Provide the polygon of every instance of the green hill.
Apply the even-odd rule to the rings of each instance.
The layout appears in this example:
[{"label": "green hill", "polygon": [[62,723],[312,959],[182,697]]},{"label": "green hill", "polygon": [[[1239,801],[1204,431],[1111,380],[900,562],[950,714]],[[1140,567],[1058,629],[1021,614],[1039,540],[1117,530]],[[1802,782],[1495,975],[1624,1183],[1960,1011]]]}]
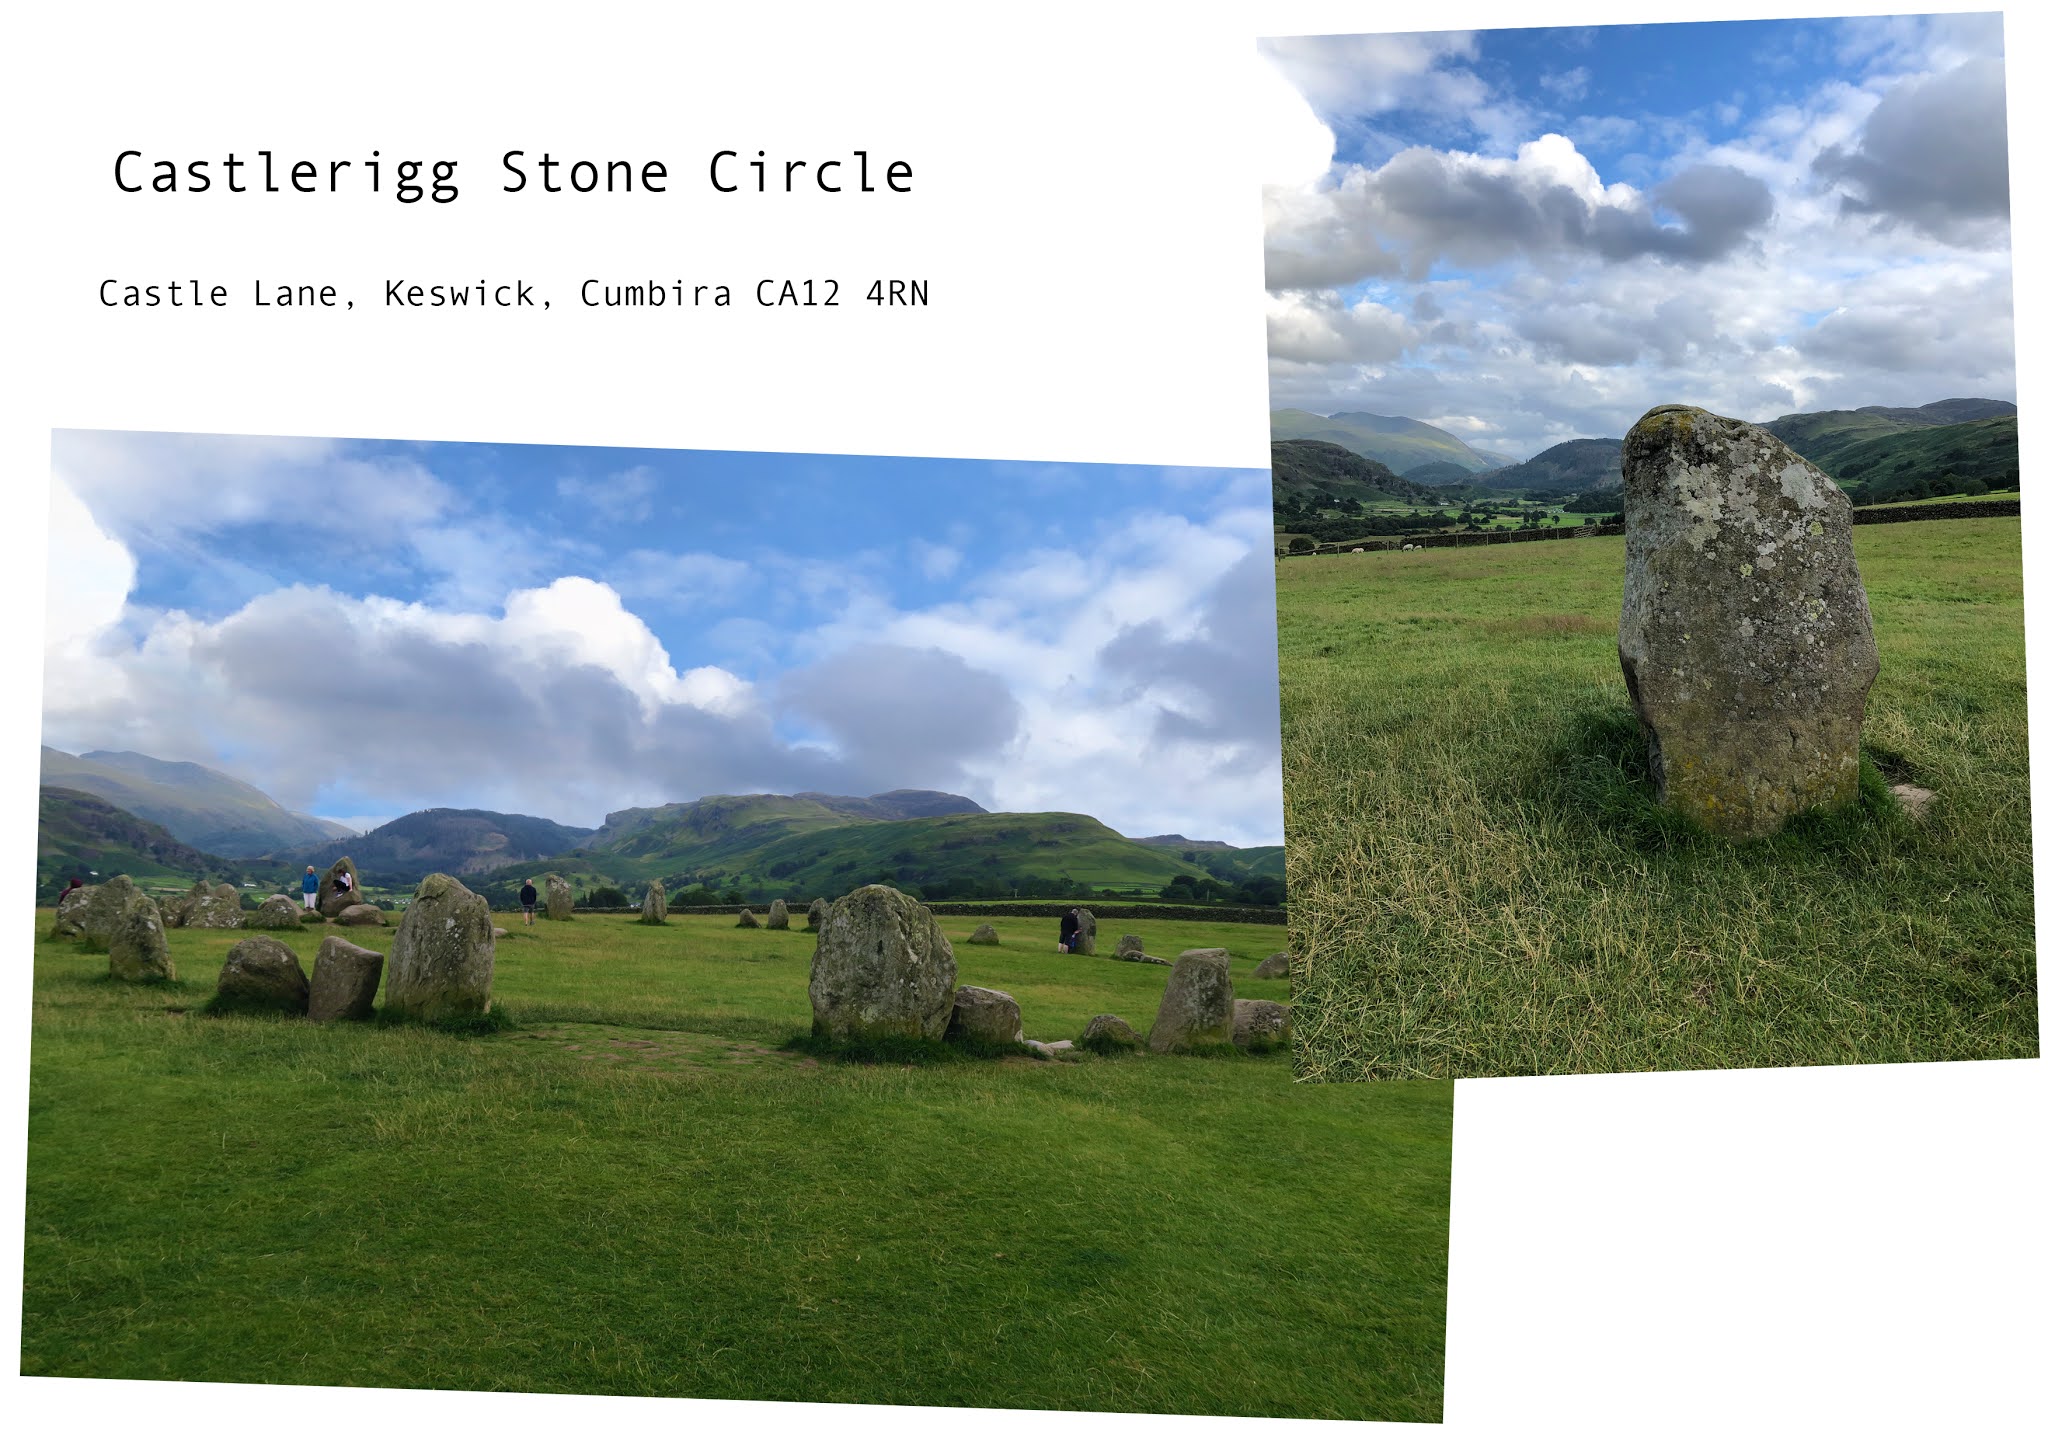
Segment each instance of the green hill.
[{"label": "green hill", "polygon": [[1443,501],[1442,492],[1403,477],[1381,462],[1364,457],[1336,443],[1312,439],[1281,439],[1271,444],[1272,483],[1276,505],[1313,503],[1319,495],[1359,502],[1396,502],[1427,505]]},{"label": "green hill", "polygon": [[1881,502],[1916,496],[1931,496],[2015,485],[2019,479],[2017,417],[1999,417],[1979,421],[1914,429],[1836,446],[1810,459],[1841,483],[1858,502]]},{"label": "green hill", "polygon": [[[1352,411],[1323,416],[1296,409],[1281,409],[1271,413],[1271,435],[1275,441],[1307,439],[1334,443],[1360,456],[1382,463],[1402,476],[1425,465],[1448,463],[1468,474],[1480,472],[1517,461],[1504,455],[1478,451],[1448,432],[1411,418]],[[1431,476],[1443,476],[1438,469]]]},{"label": "green hill", "polygon": [[1905,432],[2016,416],[2016,404],[2002,400],[1978,398],[1953,398],[1917,407],[1868,406],[1852,410],[1836,410],[1783,416],[1762,425],[1803,456],[1832,473],[1826,459],[1852,446]]},{"label": "green hill", "polygon": [[1491,472],[1481,480],[1489,491],[1501,495],[1530,498],[1567,498],[1583,493],[1619,491],[1621,484],[1621,439],[1583,438],[1560,443],[1523,462]]},{"label": "green hill", "polygon": [[251,857],[331,839],[348,833],[342,825],[287,809],[256,788],[217,770],[191,763],[166,761],[131,752],[90,751],[78,756],[43,747],[41,774],[44,785],[85,791],[160,826],[181,843],[203,851],[235,857]]},{"label": "green hill", "polygon": [[362,879],[379,883],[402,878],[408,885],[433,872],[466,876],[574,849],[593,833],[589,828],[562,825],[542,818],[477,810],[434,808],[408,814],[361,835],[296,848],[295,852],[273,852],[272,858],[295,866],[310,863],[322,869],[337,856],[346,854],[353,860]]},{"label": "green hill", "polygon": [[146,888],[167,888],[184,885],[197,878],[242,880],[236,864],[181,843],[162,827],[89,793],[47,784],[40,790],[37,868],[39,898],[52,898],[74,876],[91,884],[126,873]]}]

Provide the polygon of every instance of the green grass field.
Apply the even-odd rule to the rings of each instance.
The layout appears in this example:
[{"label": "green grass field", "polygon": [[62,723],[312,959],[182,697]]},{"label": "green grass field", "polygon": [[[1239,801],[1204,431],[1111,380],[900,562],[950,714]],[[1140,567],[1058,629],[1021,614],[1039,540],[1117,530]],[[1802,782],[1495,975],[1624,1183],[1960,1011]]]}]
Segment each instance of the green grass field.
[{"label": "green grass field", "polygon": [[[1421,1081],[1356,1092],[1297,1086],[1286,1055],[993,1060],[909,1067],[824,1063],[781,1047],[808,1027],[809,934],[734,930],[730,916],[674,917],[662,928],[615,916],[521,926],[499,945],[494,1001],[514,1022],[494,1036],[200,1014],[234,931],[172,931],[180,985],[142,988],[107,981],[105,958],[40,938],[35,951],[22,1363],[25,1374],[1435,1421],[1441,1413],[1451,1125],[1450,1087]],[[1101,1010],[1150,1028],[1165,969],[1055,953],[1053,920],[996,919],[1004,945],[964,945],[979,918],[951,917],[962,980],[1015,994],[1028,1037],[1069,1038]],[[1281,927],[1160,921],[1105,923],[1141,933],[1153,954],[1228,945],[1241,995],[1285,998],[1288,982],[1253,980],[1250,967],[1285,943]],[[339,931],[381,949],[390,931]],[[309,967],[317,935],[288,937]]]},{"label": "green grass field", "polygon": [[[1694,835],[1654,804],[1644,745],[1615,660],[1624,538],[1286,560],[1277,570],[1298,1072],[1311,1081],[2012,1057],[2038,1054],[2018,518],[1889,525],[1855,533],[1883,666],[1866,715],[1864,798],[1839,816],[1801,822],[1778,839],[1739,846]],[[1941,795],[1927,824],[1907,819],[1885,786],[1906,779]]]}]

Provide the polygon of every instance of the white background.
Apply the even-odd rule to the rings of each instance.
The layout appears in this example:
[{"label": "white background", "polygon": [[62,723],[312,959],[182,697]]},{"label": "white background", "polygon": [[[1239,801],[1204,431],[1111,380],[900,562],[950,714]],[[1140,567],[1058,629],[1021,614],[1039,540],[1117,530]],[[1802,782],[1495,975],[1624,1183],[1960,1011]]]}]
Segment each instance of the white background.
[{"label": "white background", "polygon": [[[435,11],[365,3],[288,19],[259,7],[99,8],[5,22],[5,412],[0,444],[14,545],[4,587],[11,690],[0,706],[1,879],[31,880],[48,429],[67,426],[1264,466],[1266,449],[1255,36],[1639,19],[1636,6],[1436,5],[1017,6],[1005,11],[868,5],[857,14],[764,5],[694,16],[599,5]],[[2024,1062],[1481,1082],[1458,1087],[1446,1424],[1441,1428],[297,1389],[16,1379],[5,1407],[40,1439],[140,1433],[160,1443],[490,1436],[519,1442],[623,1434],[646,1440],[1100,1441],[1156,1426],[1194,1443],[1329,1442],[2008,1441],[2041,1427],[2043,1068]],[[196,158],[268,146],[282,156],[459,158],[462,200],[402,207],[387,196],[123,197],[111,185],[116,152]],[[779,277],[928,277],[929,311],[584,312],[570,301],[583,277],[730,282]],[[697,168],[721,147],[815,160],[861,148],[914,166],[911,196],[716,196]],[[2008,15],[2022,390],[2033,375],[2038,191],[2027,168],[2042,54],[2029,16]],[[562,157],[664,159],[674,180],[665,197],[499,196],[494,157],[515,146]],[[385,313],[382,278],[529,277],[556,305],[543,316]],[[4,1201],[21,1202],[28,991],[26,930],[8,948]],[[229,282],[229,310],[124,314],[94,304],[100,278]],[[347,315],[259,315],[239,295],[249,278],[333,282],[359,302]],[[1679,6],[1659,19],[1811,14],[1815,6]],[[7,1206],[5,1274],[18,1282],[20,1215]],[[2034,566],[2028,591],[2037,638],[2048,578]],[[6,1312],[0,1349],[18,1362],[18,1311]],[[2048,720],[2037,657],[2032,717]],[[2048,557],[2030,513],[2028,558]]]}]

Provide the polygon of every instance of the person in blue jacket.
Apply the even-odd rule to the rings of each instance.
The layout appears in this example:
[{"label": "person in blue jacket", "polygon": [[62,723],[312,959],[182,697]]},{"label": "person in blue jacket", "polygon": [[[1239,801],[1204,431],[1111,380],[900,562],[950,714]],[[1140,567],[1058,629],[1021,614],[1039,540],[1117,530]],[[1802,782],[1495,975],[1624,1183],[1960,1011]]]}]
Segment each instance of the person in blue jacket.
[{"label": "person in blue jacket", "polygon": [[319,883],[318,876],[311,865],[305,867],[301,884],[306,909],[311,910],[316,906]]}]

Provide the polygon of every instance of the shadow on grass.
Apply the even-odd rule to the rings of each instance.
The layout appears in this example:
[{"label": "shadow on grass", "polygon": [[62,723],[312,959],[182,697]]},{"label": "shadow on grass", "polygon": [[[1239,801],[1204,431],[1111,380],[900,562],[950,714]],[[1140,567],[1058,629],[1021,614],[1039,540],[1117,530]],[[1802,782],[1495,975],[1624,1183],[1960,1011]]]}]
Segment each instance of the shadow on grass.
[{"label": "shadow on grass", "polygon": [[1036,1056],[1030,1049],[1020,1043],[997,1043],[957,1040],[934,1041],[922,1038],[880,1037],[845,1040],[805,1032],[785,1039],[782,1048],[825,1060],[848,1064],[942,1065],[996,1059],[1007,1056]]},{"label": "shadow on grass", "polygon": [[1718,838],[1657,801],[1647,735],[1630,707],[1603,701],[1586,703],[1566,717],[1557,745],[1547,757],[1533,793],[1612,840],[1644,853],[1671,854],[1703,850],[1770,851],[1792,841],[1805,850],[1845,851],[1866,848],[1893,835],[1907,817],[1890,790],[1890,781],[1911,779],[1913,766],[1895,751],[1867,745],[1862,749],[1856,799],[1839,809],[1807,811],[1790,819],[1780,835],[1753,841],[1731,841]]},{"label": "shadow on grass", "polygon": [[459,1037],[487,1036],[518,1028],[523,1023],[494,1002],[486,1014],[444,1017],[429,1020],[384,1008],[379,1009],[373,1019],[374,1024],[381,1027],[417,1027]]}]

